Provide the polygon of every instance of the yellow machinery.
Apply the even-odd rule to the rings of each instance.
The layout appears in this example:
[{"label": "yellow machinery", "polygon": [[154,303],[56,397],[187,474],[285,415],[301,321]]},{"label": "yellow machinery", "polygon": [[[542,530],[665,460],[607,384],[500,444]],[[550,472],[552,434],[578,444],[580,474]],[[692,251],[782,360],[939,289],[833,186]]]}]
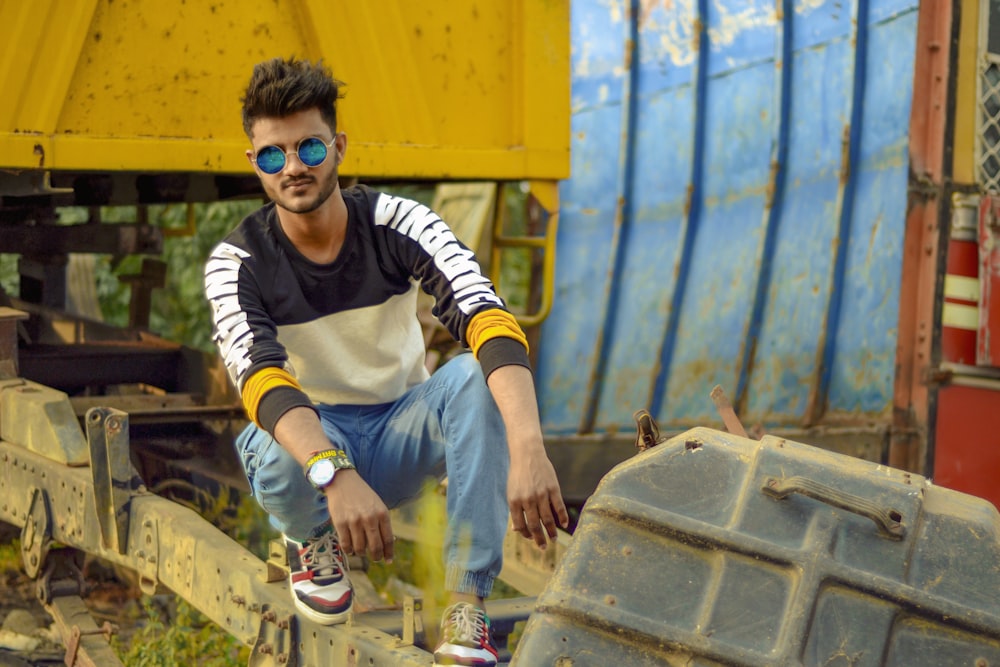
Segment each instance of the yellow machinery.
[{"label": "yellow machinery", "polygon": [[[0,460],[0,520],[21,527],[22,556],[68,643],[67,664],[117,664],[83,609],[75,586],[62,586],[75,564],[56,544],[95,555],[137,572],[144,592],[167,588],[186,598],[234,636],[253,648],[251,665],[306,664],[426,665],[418,602],[408,600],[402,614],[365,613],[345,626],[323,628],[294,618],[279,563],[264,564],[185,507],[163,497],[148,468],[141,485],[129,459],[153,439],[163,448],[180,432],[166,461],[171,471],[194,472],[204,451],[221,479],[230,475],[221,453],[242,413],[238,404],[211,401],[225,380],[200,354],[137,329],[121,330],[63,312],[72,253],[157,254],[168,231],[148,223],[146,204],[214,201],[263,195],[245,154],[249,143],[242,130],[239,100],[254,64],[273,57],[321,58],[348,87],[338,109],[339,128],[350,140],[341,176],[371,182],[528,181],[539,206],[550,213],[543,237],[507,237],[497,225],[492,246],[544,249],[547,295],[526,323],[538,323],[551,303],[552,256],[558,200],[556,182],[569,174],[569,0],[364,0],[0,0],[0,97],[0,254],[18,255],[21,295],[5,308],[0,290]],[[132,289],[148,302],[149,290],[163,284],[164,265],[149,258]],[[553,563],[534,553],[508,562],[535,558],[542,574],[524,568],[512,575],[523,591],[536,590]],[[103,206],[137,205],[136,220],[103,225]],[[89,221],[58,225],[57,207],[88,207]],[[526,616],[530,606],[516,601],[495,610],[499,620]],[[502,223],[503,188],[493,188],[486,205]],[[146,391],[112,396],[108,386],[140,386]]]},{"label": "yellow machinery", "polygon": [[324,60],[349,87],[339,115],[351,143],[343,169],[347,175],[399,179],[562,179],[569,174],[569,3],[497,0],[449,3],[429,0],[358,2],[319,0],[263,0],[196,2],[137,0],[4,0],[0,5],[0,21],[6,35],[0,48],[0,167],[10,170],[127,172],[250,173],[239,115],[241,94],[254,63],[280,55]]},{"label": "yellow machinery", "polygon": [[[549,218],[543,234],[530,238],[504,234],[501,201],[495,202],[493,248],[535,248],[545,253],[534,312],[521,315],[526,327],[541,322],[551,304],[558,198],[555,183],[569,174],[569,1],[495,0],[451,3],[429,0],[359,2],[312,0],[182,1],[122,0],[0,0],[0,22],[7,36],[0,47],[0,250],[21,256],[21,274],[41,285],[27,299],[61,308],[65,267],[52,257],[69,253],[157,254],[165,231],[147,226],[52,228],[54,206],[92,206],[91,223],[100,215],[99,206],[223,200],[262,193],[245,155],[248,144],[240,120],[240,99],[254,63],[276,56],[323,60],[347,86],[338,110],[339,129],[348,135],[349,147],[340,174],[368,181],[527,181]],[[158,275],[143,276],[139,279],[157,287]],[[490,268],[495,281],[499,276],[498,260]]]}]

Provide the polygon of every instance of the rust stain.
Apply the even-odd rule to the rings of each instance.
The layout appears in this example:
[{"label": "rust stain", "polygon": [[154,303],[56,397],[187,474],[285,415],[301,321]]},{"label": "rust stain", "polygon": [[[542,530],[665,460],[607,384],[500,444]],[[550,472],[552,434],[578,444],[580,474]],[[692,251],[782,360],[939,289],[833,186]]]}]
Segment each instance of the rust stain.
[{"label": "rust stain", "polygon": [[640,26],[646,23],[650,15],[656,8],[658,6],[662,5],[665,11],[669,12],[673,10],[673,0],[641,0],[640,5],[640,9],[638,19]]},{"label": "rust stain", "polygon": [[849,123],[844,125],[841,141],[841,166],[839,179],[840,185],[844,185],[849,181],[851,173],[850,154],[850,136],[851,126]]}]

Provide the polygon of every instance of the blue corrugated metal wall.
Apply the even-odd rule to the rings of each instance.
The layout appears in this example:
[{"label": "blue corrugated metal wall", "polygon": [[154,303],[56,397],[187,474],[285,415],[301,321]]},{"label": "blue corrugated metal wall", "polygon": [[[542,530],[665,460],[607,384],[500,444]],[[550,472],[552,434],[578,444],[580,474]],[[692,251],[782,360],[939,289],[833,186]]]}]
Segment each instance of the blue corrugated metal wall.
[{"label": "blue corrugated metal wall", "polygon": [[562,184],[554,307],[542,328],[537,371],[543,424],[549,434],[604,432],[632,427],[633,410],[648,407],[664,427],[681,427],[718,420],[708,392],[720,383],[739,407],[742,420],[774,427],[887,418],[891,412],[901,261],[907,195],[908,135],[917,21],[917,0],[672,0],[654,1],[572,0],[572,177]]}]

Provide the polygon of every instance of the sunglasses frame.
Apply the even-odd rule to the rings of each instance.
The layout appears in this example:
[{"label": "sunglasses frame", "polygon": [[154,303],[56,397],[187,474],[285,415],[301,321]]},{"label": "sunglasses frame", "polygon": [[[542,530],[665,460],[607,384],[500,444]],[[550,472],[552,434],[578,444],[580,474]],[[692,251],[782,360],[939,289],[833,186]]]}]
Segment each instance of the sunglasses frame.
[{"label": "sunglasses frame", "polygon": [[[326,161],[329,156],[330,150],[337,140],[339,133],[336,133],[330,142],[325,142],[320,136],[311,136],[303,137],[296,145],[295,149],[291,151],[284,151],[279,146],[272,144],[262,147],[253,153],[251,160],[256,167],[266,174],[273,175],[280,173],[287,166],[289,154],[295,154],[299,161],[308,168],[315,168],[320,166]],[[326,152],[322,160],[314,165],[307,164],[302,158],[300,152],[303,143],[311,140],[317,140],[325,147]],[[283,160],[277,170],[273,171],[268,171],[261,166],[258,161],[258,157],[262,152],[272,148],[282,153]]]}]

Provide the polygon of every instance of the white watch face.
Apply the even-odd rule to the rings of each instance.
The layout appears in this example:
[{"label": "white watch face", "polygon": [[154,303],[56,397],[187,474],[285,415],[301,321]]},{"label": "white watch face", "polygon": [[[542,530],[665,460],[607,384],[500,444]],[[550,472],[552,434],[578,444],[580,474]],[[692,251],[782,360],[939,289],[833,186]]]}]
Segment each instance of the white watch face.
[{"label": "white watch face", "polygon": [[310,467],[308,476],[313,485],[322,488],[329,484],[333,480],[336,470],[335,466],[332,460],[328,459],[320,459]]}]

